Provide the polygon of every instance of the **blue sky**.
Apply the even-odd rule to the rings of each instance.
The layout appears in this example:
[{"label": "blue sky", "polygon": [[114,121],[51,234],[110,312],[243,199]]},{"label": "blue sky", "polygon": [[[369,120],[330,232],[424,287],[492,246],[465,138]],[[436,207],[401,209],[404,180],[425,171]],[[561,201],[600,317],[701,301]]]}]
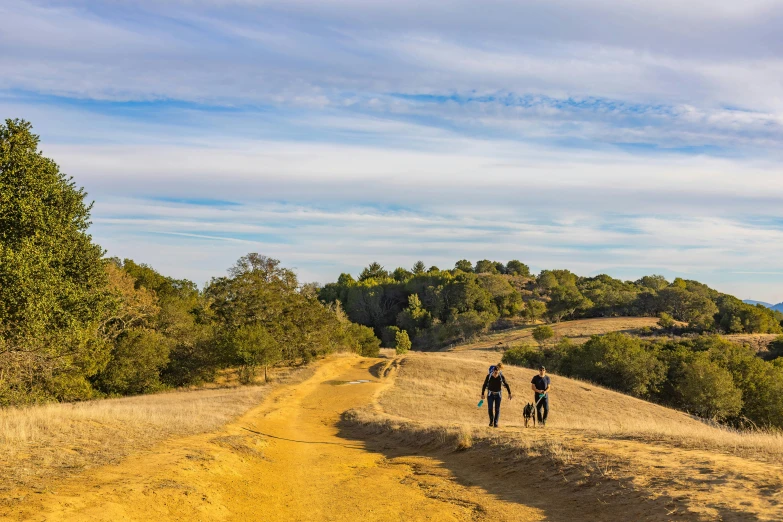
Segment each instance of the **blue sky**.
[{"label": "blue sky", "polygon": [[203,283],[222,273],[240,256],[253,250],[280,259],[308,281],[328,282],[377,260],[389,268],[417,261],[450,268],[457,259],[520,259],[534,268],[567,268],[585,276],[604,273],[630,280],[651,272],[697,279],[742,298],[783,302],[783,35],[783,4],[770,0],[631,3],[612,0],[393,2],[286,0],[91,1],[39,2],[0,2],[0,116],[28,119],[42,137],[42,148],[95,199],[92,234],[110,254],[146,262],[165,273]]}]

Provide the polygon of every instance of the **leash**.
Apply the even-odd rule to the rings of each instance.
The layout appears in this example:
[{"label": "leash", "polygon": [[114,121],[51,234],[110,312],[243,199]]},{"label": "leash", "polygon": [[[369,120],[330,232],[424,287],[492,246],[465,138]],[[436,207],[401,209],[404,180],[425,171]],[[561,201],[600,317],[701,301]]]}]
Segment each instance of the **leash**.
[{"label": "leash", "polygon": [[546,393],[542,394],[538,400],[535,405],[536,408],[543,398],[548,396],[548,394]]}]

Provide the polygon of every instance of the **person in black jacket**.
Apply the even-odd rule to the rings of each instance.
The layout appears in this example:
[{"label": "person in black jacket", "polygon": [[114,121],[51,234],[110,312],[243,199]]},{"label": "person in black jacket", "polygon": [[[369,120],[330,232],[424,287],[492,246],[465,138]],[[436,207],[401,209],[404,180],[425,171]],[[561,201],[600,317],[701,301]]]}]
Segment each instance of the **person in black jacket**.
[{"label": "person in black jacket", "polygon": [[501,372],[502,364],[494,366],[491,373],[487,375],[482,387],[481,398],[484,399],[485,395],[485,391],[489,391],[487,400],[489,416],[489,426],[497,428],[499,419],[501,399],[502,386],[505,386],[509,396],[509,400],[513,399],[509,386]]}]

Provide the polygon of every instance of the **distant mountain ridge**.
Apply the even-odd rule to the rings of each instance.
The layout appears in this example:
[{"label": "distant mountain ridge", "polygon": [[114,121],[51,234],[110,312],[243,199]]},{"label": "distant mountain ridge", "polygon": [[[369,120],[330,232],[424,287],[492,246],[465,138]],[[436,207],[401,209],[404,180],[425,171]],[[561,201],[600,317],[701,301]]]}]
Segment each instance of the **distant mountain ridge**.
[{"label": "distant mountain ridge", "polygon": [[774,305],[766,302],[751,300],[743,300],[743,302],[751,305],[760,304],[768,308],[782,312],[783,312],[783,302]]}]

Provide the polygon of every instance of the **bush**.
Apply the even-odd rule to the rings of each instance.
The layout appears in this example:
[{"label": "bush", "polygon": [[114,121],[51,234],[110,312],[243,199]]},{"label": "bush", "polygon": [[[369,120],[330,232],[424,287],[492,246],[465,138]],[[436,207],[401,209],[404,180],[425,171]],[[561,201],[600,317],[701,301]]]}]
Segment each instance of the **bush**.
[{"label": "bush", "polygon": [[400,330],[400,328],[396,326],[385,326],[381,331],[381,346],[385,348],[394,348],[396,345],[396,335]]},{"label": "bush", "polygon": [[448,332],[450,337],[457,340],[469,340],[486,331],[492,323],[497,317],[488,312],[478,312],[472,309],[471,311],[460,313],[447,322],[447,326]]},{"label": "bush", "polygon": [[355,344],[355,351],[365,357],[378,357],[381,344],[381,340],[377,338],[371,328],[354,323],[351,323],[348,329],[348,333],[352,337]]},{"label": "bush", "polygon": [[169,360],[170,341],[156,331],[144,329],[128,329],[117,340],[112,348],[111,359],[107,366],[99,375],[97,379],[97,387],[102,391],[109,394],[138,394],[159,391],[163,386],[160,380],[161,369],[165,367]]},{"label": "bush", "polygon": [[659,316],[659,320],[657,323],[659,326],[665,329],[670,329],[676,324],[672,316],[666,312],[662,312]]},{"label": "bush", "polygon": [[533,329],[532,335],[535,340],[540,344],[554,336],[554,332],[552,328],[546,325],[542,325]]},{"label": "bush", "polygon": [[653,350],[646,349],[640,340],[615,331],[604,336],[594,336],[586,343],[569,351],[563,361],[562,370],[568,375],[577,376],[620,391],[642,397],[647,397],[663,383],[666,375],[665,366],[657,357]]},{"label": "bush", "polygon": [[408,335],[406,331],[402,330],[396,333],[396,353],[399,355],[407,353],[411,347],[411,342]]},{"label": "bush", "polygon": [[561,371],[563,361],[575,346],[568,338],[563,338],[556,346],[542,349],[534,346],[528,345],[515,346],[505,352],[502,359],[502,363],[537,369],[540,365],[544,365],[548,371],[557,373]]},{"label": "bush", "polygon": [[505,351],[502,357],[502,363],[507,364],[526,367],[533,367],[539,364],[543,357],[542,352],[536,347],[528,345],[522,345],[513,347]]},{"label": "bush", "polygon": [[783,357],[783,334],[777,337],[770,343],[768,348],[773,358]]},{"label": "bush", "polygon": [[735,386],[731,373],[714,362],[710,360],[706,353],[698,353],[690,361],[682,365],[677,379],[678,383],[676,389],[678,406],[687,411],[703,417],[721,420],[736,416],[742,408],[742,392]]}]

